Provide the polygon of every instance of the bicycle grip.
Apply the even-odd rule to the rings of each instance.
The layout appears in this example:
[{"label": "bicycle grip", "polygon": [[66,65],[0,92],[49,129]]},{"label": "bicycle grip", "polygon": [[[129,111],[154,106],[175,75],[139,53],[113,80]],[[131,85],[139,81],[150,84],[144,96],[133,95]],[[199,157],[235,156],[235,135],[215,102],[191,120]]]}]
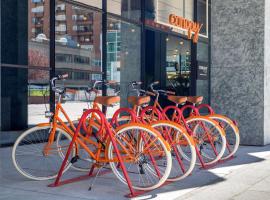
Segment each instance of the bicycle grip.
[{"label": "bicycle grip", "polygon": [[156,96],[156,94],[152,92],[148,91],[147,90],[145,94],[148,95],[152,96]]},{"label": "bicycle grip", "polygon": [[64,74],[62,75],[58,75],[58,80],[62,80],[68,78],[69,75],[68,74]]},{"label": "bicycle grip", "polygon": [[171,95],[175,95],[175,92],[171,91],[166,91],[166,93]]},{"label": "bicycle grip", "polygon": [[156,81],[151,84],[155,85],[158,85],[159,83],[159,81]]},{"label": "bicycle grip", "polygon": [[109,80],[105,82],[107,83],[105,84],[116,84],[118,82],[113,80]]}]

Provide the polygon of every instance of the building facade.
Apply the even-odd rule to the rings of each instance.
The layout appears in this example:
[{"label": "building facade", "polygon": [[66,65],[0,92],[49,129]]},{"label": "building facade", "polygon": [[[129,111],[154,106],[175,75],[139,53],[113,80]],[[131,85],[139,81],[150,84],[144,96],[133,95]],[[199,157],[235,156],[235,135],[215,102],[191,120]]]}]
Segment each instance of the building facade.
[{"label": "building facade", "polygon": [[[106,79],[115,81],[119,84],[102,92],[112,95],[120,91],[122,107],[127,105],[127,96],[129,92],[128,83],[133,80],[141,80],[146,88],[151,82],[159,80],[161,88],[175,91],[178,96],[200,95],[204,96],[204,103],[210,103],[220,113],[226,114],[239,122],[240,130],[243,144],[253,144],[260,145],[269,143],[270,128],[266,126],[270,116],[267,101],[267,61],[266,50],[261,49],[268,40],[260,34],[266,30],[267,17],[265,12],[267,4],[263,0],[259,1],[252,0],[246,5],[244,0],[230,1],[189,0],[10,0],[1,0],[1,9],[1,123],[0,144],[11,144],[21,131],[38,123],[47,120],[44,116],[44,112],[49,109],[54,110],[55,95],[50,91],[49,80],[53,75],[68,73],[70,77],[65,81],[57,84],[63,84],[68,88],[67,92],[68,96],[65,107],[74,120],[78,118],[81,114],[91,96],[85,94],[84,90],[96,80]],[[240,26],[241,22],[245,18],[250,19],[250,23]],[[226,14],[224,10],[229,10],[231,15]],[[259,10],[260,16],[253,16]],[[245,76],[239,76],[243,70]],[[257,84],[250,84],[252,79]],[[258,65],[261,61],[265,64]],[[258,21],[262,23],[253,24]]]}]

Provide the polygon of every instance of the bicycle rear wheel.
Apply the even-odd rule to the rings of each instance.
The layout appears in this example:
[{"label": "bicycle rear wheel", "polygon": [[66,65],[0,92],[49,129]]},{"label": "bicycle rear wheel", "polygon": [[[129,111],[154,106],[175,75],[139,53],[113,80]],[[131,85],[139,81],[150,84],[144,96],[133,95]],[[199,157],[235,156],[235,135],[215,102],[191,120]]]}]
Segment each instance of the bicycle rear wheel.
[{"label": "bicycle rear wheel", "polygon": [[[186,120],[186,124],[191,132],[193,138],[196,145],[198,155],[197,158],[196,164],[200,165],[200,164],[204,163],[204,165],[210,165],[215,163],[222,158],[223,155],[225,151],[226,145],[226,139],[224,131],[219,125],[217,122],[207,117],[199,116],[194,116],[187,119]],[[189,157],[184,155],[187,159],[191,159]],[[200,156],[201,160],[198,160]]]},{"label": "bicycle rear wheel", "polygon": [[[48,146],[48,140],[51,133],[51,125],[41,127],[37,126],[30,129],[24,132],[16,141],[13,147],[12,152],[12,160],[15,167],[22,175],[30,179],[35,180],[47,180],[55,178],[60,168],[65,155],[68,148],[71,140],[71,136],[63,130],[58,128],[56,130],[53,142],[52,144]],[[75,156],[75,147],[71,153],[70,159]],[[64,173],[72,164],[68,162],[65,168]],[[58,136],[61,135],[61,137]]]},{"label": "bicycle rear wheel", "polygon": [[[195,166],[196,160],[196,153],[193,139],[188,134],[184,128],[177,124],[173,122],[169,122],[162,120],[164,121],[159,121],[155,123],[151,124],[152,127],[159,131],[164,138],[170,145],[172,150],[171,149],[172,159],[172,169],[169,176],[168,180],[173,181],[177,181],[183,179],[189,175],[191,173]],[[182,153],[183,155],[183,153],[189,157],[190,159],[188,160],[183,158]]]},{"label": "bicycle rear wheel", "polygon": [[[134,124],[121,126],[114,136],[116,143],[122,158],[133,187],[134,189],[139,190],[151,190],[156,188],[162,185],[166,181],[169,176],[171,168],[172,162],[170,151],[169,147],[165,140],[161,137],[157,131],[149,126],[138,124]],[[116,155],[114,147],[110,141],[108,148],[108,157],[110,160],[114,160],[114,162],[109,162],[113,172],[119,180],[125,184],[127,183],[122,170],[119,164],[118,159]]]}]

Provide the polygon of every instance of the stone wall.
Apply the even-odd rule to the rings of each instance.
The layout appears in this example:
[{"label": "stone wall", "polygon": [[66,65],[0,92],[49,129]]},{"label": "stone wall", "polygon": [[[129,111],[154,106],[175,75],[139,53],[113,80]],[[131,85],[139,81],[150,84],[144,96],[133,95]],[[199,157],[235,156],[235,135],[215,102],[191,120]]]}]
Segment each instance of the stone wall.
[{"label": "stone wall", "polygon": [[265,0],[265,29],[264,38],[265,42],[264,43],[264,134],[265,132],[264,139],[264,143],[269,145],[270,141],[270,2],[269,0]]},{"label": "stone wall", "polygon": [[264,65],[264,43],[265,11],[265,0],[213,0],[211,7],[211,22],[212,33],[211,50],[212,54],[211,71],[211,104],[218,113],[222,113],[238,121],[240,129],[241,139],[241,144],[258,145],[262,145],[270,142],[266,130],[267,126],[264,120],[268,117],[269,121],[269,100],[267,103],[264,96],[267,83],[269,91],[270,78],[268,72],[268,82],[264,81],[266,77],[266,65]]}]

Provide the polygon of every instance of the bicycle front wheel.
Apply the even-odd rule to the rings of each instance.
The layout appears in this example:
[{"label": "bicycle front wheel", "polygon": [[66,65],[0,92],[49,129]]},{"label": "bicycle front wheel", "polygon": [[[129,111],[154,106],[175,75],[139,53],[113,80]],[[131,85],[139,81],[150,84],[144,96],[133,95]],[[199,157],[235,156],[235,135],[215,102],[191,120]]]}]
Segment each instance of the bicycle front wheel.
[{"label": "bicycle front wheel", "polygon": [[[195,166],[196,160],[196,153],[193,139],[188,134],[184,128],[174,122],[162,120],[151,124],[151,126],[160,132],[164,138],[170,145],[172,150],[171,149],[172,159],[172,168],[168,180],[173,181],[177,181],[183,179],[189,175],[193,170]],[[182,154],[184,154],[190,158],[188,160],[183,158]]]},{"label": "bicycle front wheel", "polygon": [[226,136],[227,143],[226,144],[226,148],[221,160],[225,160],[230,158],[231,157],[235,154],[239,147],[240,141],[240,136],[238,127],[234,124],[232,120],[225,116],[217,114],[212,114],[214,115],[208,115],[209,118],[213,119],[219,123],[225,132]]},{"label": "bicycle front wheel", "polygon": [[[71,136],[63,130],[58,128],[56,129],[54,137],[52,143],[49,145],[48,141],[51,134],[51,128],[50,124],[45,126],[37,126],[30,129],[26,131],[21,135],[19,136],[14,145],[12,151],[12,160],[15,167],[19,173],[28,178],[34,180],[47,180],[51,179],[56,178],[58,172],[61,166],[63,160],[65,156],[71,140]],[[75,149],[74,147],[70,155],[70,159],[75,156]],[[65,168],[64,172],[72,165],[69,161]]]},{"label": "bicycle front wheel", "polygon": [[[194,116],[192,117],[191,117],[186,120],[186,124],[193,137],[197,150],[198,155],[197,158],[198,158],[196,164],[200,165],[198,164],[210,165],[215,163],[221,159],[225,151],[226,145],[226,139],[224,130],[222,129],[216,121],[204,116]],[[185,157],[189,159],[191,159],[186,156]]]},{"label": "bicycle front wheel", "polygon": [[[133,188],[137,190],[151,190],[156,188],[162,185],[166,181],[169,176],[171,169],[172,164],[172,160],[170,152],[170,148],[164,139],[159,134],[156,130],[149,126],[138,124],[133,124],[121,126],[118,130],[114,136],[117,146],[122,158],[129,177],[131,181]],[[108,148],[108,157],[110,161],[111,159],[110,165],[113,172],[119,180],[125,184],[127,184],[126,180],[123,173],[122,169],[119,164],[115,151],[114,145],[110,141]]]}]

